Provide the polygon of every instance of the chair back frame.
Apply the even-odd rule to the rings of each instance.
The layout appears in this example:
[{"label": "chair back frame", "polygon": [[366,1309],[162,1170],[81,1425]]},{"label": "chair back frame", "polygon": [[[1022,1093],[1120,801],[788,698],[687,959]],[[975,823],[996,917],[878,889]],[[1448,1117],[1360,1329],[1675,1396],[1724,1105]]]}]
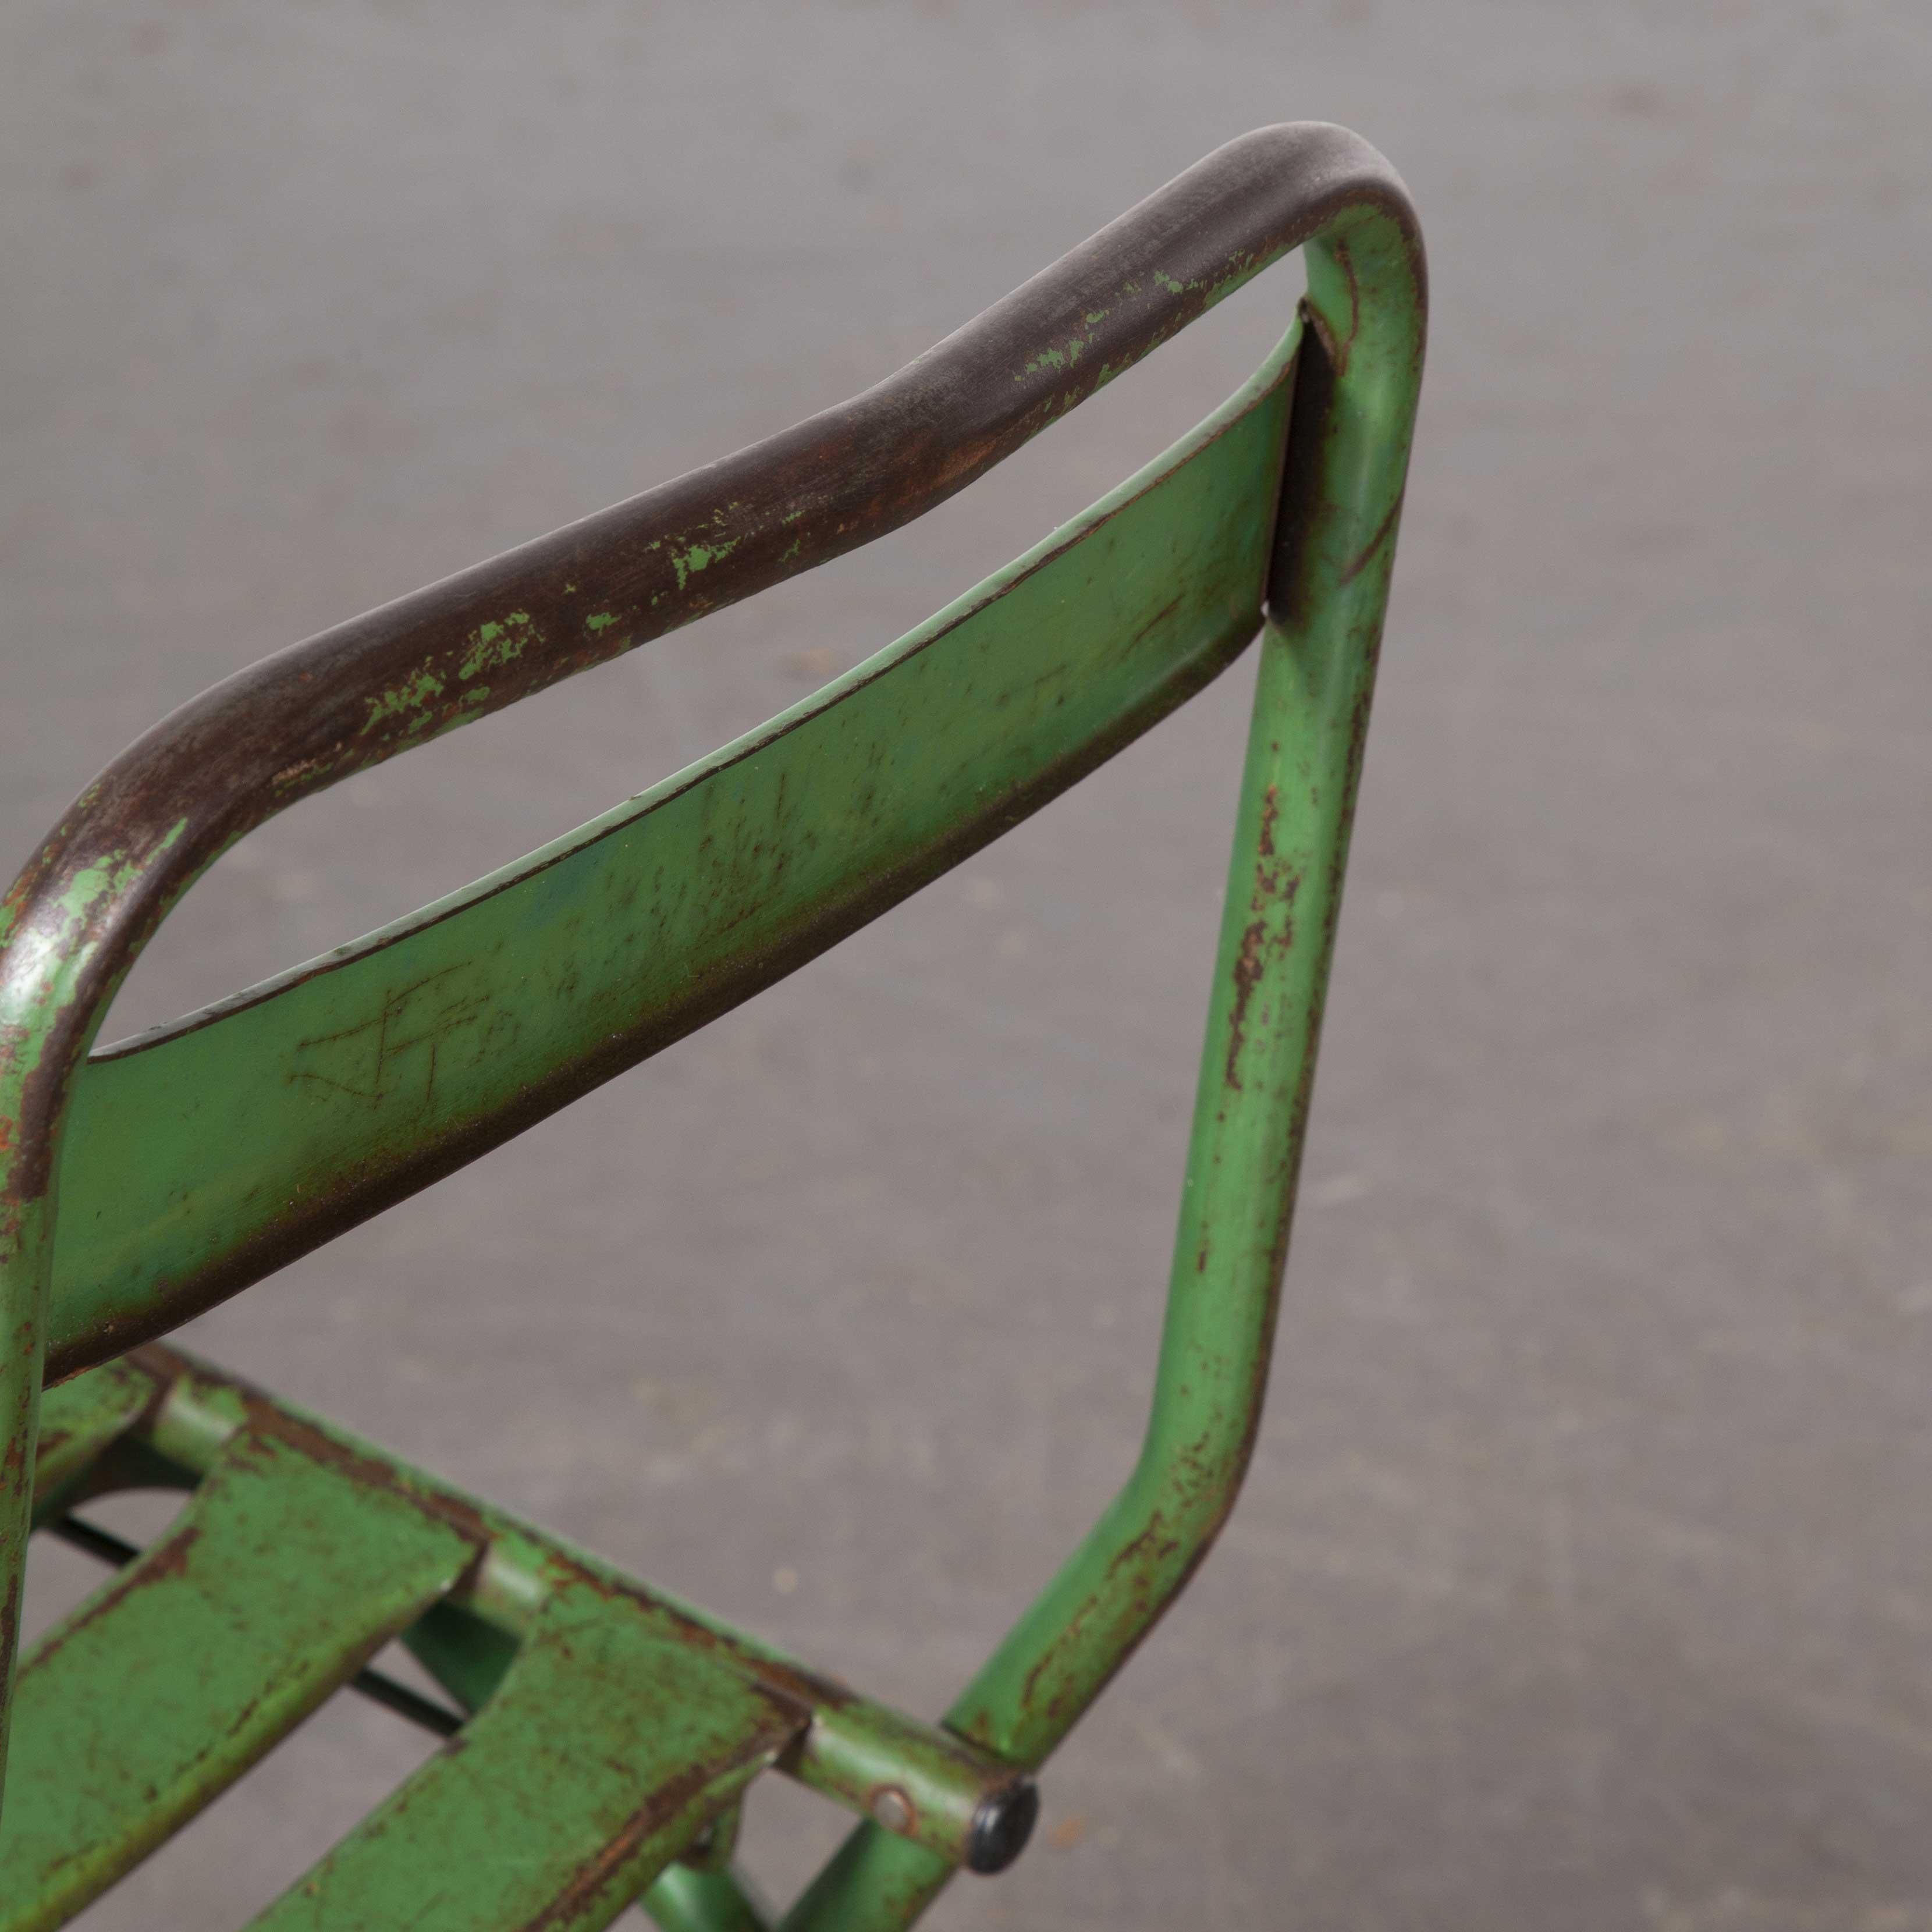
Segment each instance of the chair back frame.
[{"label": "chair back frame", "polygon": [[[87,788],[28,865],[0,911],[0,1769],[42,1383],[107,1361],[430,1181],[782,976],[1016,822],[1173,708],[1262,635],[1256,689],[1150,1420],[1139,1460],[1114,1502],[946,1715],[952,1732],[1010,1765],[1041,1763],[1186,1582],[1234,1502],[1259,1419],[1420,375],[1426,286],[1419,230],[1402,184],[1373,148],[1339,128],[1294,123],[1232,142],[878,388],[796,428],[266,659],[163,720]],[[114,993],[155,929],[196,878],[248,831],[322,788],[885,533],[944,500],[1290,250],[1304,248],[1309,284],[1296,326],[1253,383],[1142,476],[916,633],[748,738],[508,872],[325,961],[122,1048],[92,1051]],[[212,1093],[259,1054],[248,1028],[265,1013],[281,1029],[278,1140],[298,1148],[314,1185],[270,1170],[275,1209],[256,1220],[222,1184],[260,1111],[154,1140],[161,1088]],[[861,1825],[785,1922],[793,1932],[908,1924],[957,1866],[928,1845],[873,1822]],[[1017,694],[1033,647],[1060,677],[1007,740],[986,733],[934,780],[940,740],[895,741],[893,704],[915,737],[982,668]],[[496,907],[501,944],[544,927],[556,1025],[518,1060],[498,986],[462,981]],[[557,990],[567,955],[632,985],[624,1012]],[[802,827],[776,777],[807,749],[836,778]],[[627,924],[611,881],[649,872],[652,850],[676,856]],[[111,1237],[89,1235],[121,1188],[133,1202]]]}]

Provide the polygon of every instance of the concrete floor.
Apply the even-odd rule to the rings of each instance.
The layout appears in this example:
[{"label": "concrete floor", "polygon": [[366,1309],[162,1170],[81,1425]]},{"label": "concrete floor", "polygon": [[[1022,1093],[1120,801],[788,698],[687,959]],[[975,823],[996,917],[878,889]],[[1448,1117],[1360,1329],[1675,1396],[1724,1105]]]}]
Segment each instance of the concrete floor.
[{"label": "concrete floor", "polygon": [[[1335,4],[622,6],[17,1],[0,21],[7,615],[0,825],[10,871],[80,783],[161,710],[266,650],[836,401],[896,366],[1222,140],[1256,124],[1316,116],[1354,125],[1403,170],[1421,204],[1436,290],[1431,364],[1268,1420],[1246,1496],[1196,1588],[1050,1768],[1040,1840],[1011,1875],[962,1881],[932,1915],[946,1928],[1170,1928],[1179,1922],[1299,1932],[1932,1932],[1932,46],[1922,8],[1339,0]],[[1155,1335],[1248,680],[1245,664],[1171,724],[1020,832],[763,1000],[196,1326],[193,1342],[856,1681],[921,1711],[946,1701],[1124,1473],[1136,1440]],[[1297,283],[1279,272],[929,524],[298,811],[238,850],[179,916],[126,994],[112,1034],[313,954],[569,826],[801,693],[908,626],[1109,484],[1205,411],[1287,315]],[[88,1928],[238,1923],[418,1754],[394,1720],[333,1706],[200,1824],[85,1917]],[[843,1829],[821,1801],[772,1781],[752,1808],[748,1856],[774,1892],[787,1891]],[[34,1575],[44,1619],[84,1586],[56,1550]]]}]

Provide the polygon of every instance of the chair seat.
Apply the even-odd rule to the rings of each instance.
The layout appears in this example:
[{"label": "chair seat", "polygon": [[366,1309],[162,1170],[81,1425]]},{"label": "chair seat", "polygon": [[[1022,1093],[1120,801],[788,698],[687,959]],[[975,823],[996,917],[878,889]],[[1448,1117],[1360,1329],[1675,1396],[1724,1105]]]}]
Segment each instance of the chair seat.
[{"label": "chair seat", "polygon": [[536,1924],[565,1932],[604,1926],[738,1798],[749,1779],[771,1764],[802,1727],[800,1710],[691,1648],[654,1634],[633,1605],[578,1584],[554,1600],[490,1700],[468,1726],[251,1924],[250,1932],[362,1932],[375,1925],[408,1926],[414,1932],[506,1932]]},{"label": "chair seat", "polygon": [[604,1926],[736,1806],[750,1779],[777,1763],[910,1834],[970,1856],[960,1828],[1032,1788],[1012,1768],[957,1738],[878,1706],[299,1411],[170,1348],[150,1347],[50,1392],[43,1406],[36,1521],[72,1524],[70,1508],[118,1488],[176,1484],[191,1492],[168,1531],[40,1639],[23,1660],[16,1694],[11,1797],[0,1832],[0,1932],[39,1932],[65,1923],[236,1780],[393,1639],[402,1636],[458,1704],[444,1746],[250,1924],[280,1932],[358,1932],[392,1923],[425,1932]]}]

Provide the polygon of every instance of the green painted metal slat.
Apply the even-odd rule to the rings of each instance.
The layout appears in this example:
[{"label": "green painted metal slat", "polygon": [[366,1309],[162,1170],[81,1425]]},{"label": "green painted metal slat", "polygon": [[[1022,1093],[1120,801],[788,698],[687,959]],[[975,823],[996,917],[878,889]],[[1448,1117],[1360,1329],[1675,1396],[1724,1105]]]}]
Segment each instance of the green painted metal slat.
[{"label": "green painted metal slat", "polygon": [[462,1732],[250,1925],[248,1932],[369,1932],[400,1926],[419,1932],[586,1932],[609,1924],[806,1726],[809,1712],[751,1684],[742,1673],[687,1644],[664,1640],[629,1600],[584,1587],[563,1591],[550,1603],[490,1700]]},{"label": "green painted metal slat", "polygon": [[110,1446],[138,1420],[154,1396],[153,1380],[130,1364],[116,1361],[46,1393],[42,1402],[34,1470],[35,1520],[43,1520],[61,1506],[67,1487],[88,1472]]},{"label": "green painted metal slat", "polygon": [[53,1374],[104,1358],[238,1288],[466,1160],[772,982],[1008,828],[1171,710],[1230,662],[1258,628],[1289,406],[1294,331],[1250,384],[1172,451],[1022,560],[801,706],[586,828],[398,926],[195,1022],[94,1058],[80,1075],[62,1176],[49,1352]]},{"label": "green painted metal slat", "polygon": [[667,1866],[640,1901],[644,1911],[662,1932],[771,1932],[766,1914],[748,1894],[742,1883],[728,1870],[698,1870],[679,1862]]},{"label": "green painted metal slat", "polygon": [[313,1460],[286,1442],[246,1433],[233,1439],[165,1537],[44,1637],[26,1658],[16,1684],[7,1810],[0,1828],[0,1932],[40,1932],[64,1922],[238,1777],[378,1649],[457,1582],[476,1555],[472,1541],[408,1500]]}]

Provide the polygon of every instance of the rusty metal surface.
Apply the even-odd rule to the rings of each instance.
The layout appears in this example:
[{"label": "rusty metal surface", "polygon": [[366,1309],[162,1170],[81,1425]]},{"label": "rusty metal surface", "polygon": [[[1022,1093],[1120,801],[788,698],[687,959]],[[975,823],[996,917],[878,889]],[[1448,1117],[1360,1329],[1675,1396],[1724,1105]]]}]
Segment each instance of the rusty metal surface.
[{"label": "rusty metal surface", "polygon": [[[60,1493],[106,1494],[130,1478],[194,1487],[188,1507],[168,1535],[31,1653],[22,1678],[22,1748],[37,1796],[0,1842],[28,1925],[53,1924],[128,1866],[215,1794],[363,1661],[355,1633],[384,1604],[378,1636],[406,1634],[417,1656],[465,1709],[490,1712],[491,1763],[517,1735],[503,1710],[572,1700],[528,1685],[557,1676],[577,1643],[603,1643],[589,1628],[600,1605],[616,1626],[610,1643],[692,1653],[688,1696],[664,1694],[688,1738],[706,1730],[706,1684],[734,1684],[726,1712],[761,1714],[743,1735],[749,1756],[718,1772],[716,1802],[767,1763],[954,1862],[996,1870],[1022,1849],[1034,1810],[1031,1784],[1020,1768],[957,1736],[894,1711],[234,1378],[157,1344],[64,1384],[46,1399],[50,1426],[71,1438],[82,1420],[112,1413],[118,1426],[91,1431],[92,1467],[70,1468]],[[562,1808],[557,1830],[638,1842],[615,1865],[646,1886],[663,1862],[710,1822],[710,1809],[593,1826],[604,1797]],[[212,1688],[198,1685],[192,1660],[210,1616],[247,1639]],[[143,1750],[117,1748],[122,1679],[132,1671],[150,1682],[159,1714],[145,1712]],[[414,1521],[417,1542],[441,1565],[398,1617],[392,1601],[412,1574],[398,1556],[398,1525]],[[113,1829],[76,1808],[88,1788],[64,1774],[90,1753],[76,1741],[98,1734],[96,1803],[128,1814]],[[60,1672],[50,1664],[112,1608],[104,1650]],[[261,1678],[235,1737],[220,1720],[236,1670]],[[216,1582],[196,1573],[184,1610],[157,1606],[154,1589],[182,1576],[190,1550]],[[35,1889],[23,1860],[66,1871],[68,1887]],[[666,1780],[683,1776],[670,1726],[662,1746]],[[585,1709],[609,1704],[591,1671],[580,1694]],[[314,1629],[277,1612],[284,1598],[301,1603]],[[783,1751],[769,1744],[772,1713],[784,1716]]]},{"label": "rusty metal surface", "polygon": [[47,1348],[54,1377],[164,1330],[531,1124],[790,971],[1027,816],[1217,676],[1258,628],[1287,422],[1294,331],[1252,380],[1190,436],[1019,560],[801,706],[466,893],[230,1001],[93,1056],[77,1075],[61,1175],[64,1235],[55,1256]]},{"label": "rusty metal surface", "polygon": [[1402,186],[1374,150],[1340,129],[1309,124],[1265,130],[1227,146],[886,384],[827,417],[313,641],[230,680],[158,727],[90,785],[22,874],[0,915],[0,1412],[10,1442],[5,1485],[12,1504],[0,1588],[0,1659],[16,1642],[20,1574],[54,1231],[54,1184],[62,1118],[76,1069],[132,961],[186,886],[237,838],[301,797],[650,636],[878,535],[950,494],[1294,245],[1356,220],[1378,218],[1417,244]]},{"label": "rusty metal surface", "polygon": [[[1290,1898],[1317,1924],[1828,1932],[1931,1910],[1925,1302],[1928,45],[1921,9],[982,5],[656,9],[591,0],[566,15],[347,1],[338,8],[22,0],[3,35],[10,142],[4,724],[10,874],[88,769],[216,676],[286,641],[832,404],[896,367],[1239,128],[1305,112],[1356,125],[1399,160],[1430,225],[1436,333],[1271,1395],[1255,1466],[1229,1533],[1157,1638],[1054,1760],[1040,1845],[998,1884],[957,1886],[932,1916],[950,1931],[1270,1924]],[[208,1317],[193,1346],[835,1667],[908,1708],[938,1708],[1132,1455],[1252,660],[1059,806],[855,941],[628,1081]],[[398,762],[279,821],[224,862],[143,959],[119,1031],[202,1004],[462,884],[521,826],[572,826],[810,688],[793,661],[900,631],[1183,429],[1250,366],[1279,318],[1258,284],[963,497],[828,578],[818,574]],[[401,1730],[346,1699],[94,1912],[100,1932],[237,1922],[355,1810],[362,1778],[395,1776]],[[819,1850],[821,1808],[778,1780],[751,1805],[750,1856],[776,1893]],[[30,1628],[92,1584],[93,1568],[54,1548],[37,1562]]]},{"label": "rusty metal surface", "polygon": [[[1043,740],[967,646],[964,672],[901,722],[906,764],[955,761],[964,702],[988,683],[995,756],[934,803],[878,797],[884,754],[814,760],[812,782],[857,784],[856,821],[932,822],[929,856],[871,856],[886,904],[1068,783],[1210,674],[1252,628],[1265,574],[1270,606],[1160,1373],[1141,1463],[1109,1510],[935,1731],[852,1697],[711,1622],[626,1585],[296,1412],[160,1354],[142,1366],[166,1387],[142,1432],[161,1460],[206,1472],[215,1498],[238,1460],[291,1456],[376,1506],[420,1512],[469,1559],[394,1626],[470,1611],[482,1651],[455,1627],[416,1651],[465,1702],[496,1672],[482,1719],[494,1736],[528,1729],[518,1673],[542,1672],[560,1600],[609,1602],[682,1670],[731,1689],[722,1700],[671,1693],[643,1810],[567,1833],[512,1912],[600,1924],[726,1810],[770,1759],[854,1806],[868,1821],[786,1922],[794,1928],[907,1926],[958,1866],[998,1870],[1024,1845],[1037,1806],[1028,1780],[1192,1575],[1231,1508],[1251,1451],[1262,1400],[1419,383],[1425,296],[1420,242],[1401,185],[1370,149],[1336,128],[1300,125],[1235,142],[840,417],[781,438],[687,482],[710,508],[699,542],[678,486],[596,520],[257,668],[159,727],[86,792],[8,898],[0,986],[11,1015],[0,1061],[8,1210],[0,1270],[17,1346],[4,1362],[20,1424],[10,1473],[18,1518],[26,1516],[62,1123],[77,1066],[132,958],[180,892],[229,843],[294,800],[711,607],[845,549],[946,495],[1298,242],[1309,244],[1304,380],[1283,411],[1293,339],[1176,462],[969,599],[932,641],[956,645],[981,608],[1000,610],[1009,640],[1082,634],[1069,607],[1098,614],[1089,657],[1124,631],[1127,652],[1175,617],[1209,650],[1087,718],[1035,664],[1030,701],[1066,713],[1066,747]],[[284,1909],[361,1924],[382,1900],[428,1885],[412,1912],[464,1911],[394,1828],[405,1814],[463,1815],[493,1838],[501,1784],[461,1755],[432,1767],[291,1893]],[[128,1815],[39,1862],[106,1882],[308,1708],[262,1690],[235,1750],[184,1760],[202,1768],[108,1784]],[[1156,505],[1174,478],[1229,471],[1238,511],[1212,517],[1246,561],[1199,572],[1202,536],[1170,514],[1138,534],[1112,518]],[[815,944],[746,939],[772,958],[744,988],[700,997],[702,1018],[869,916],[864,896],[808,874],[798,890],[835,910]],[[1090,540],[1162,604],[1138,622],[1052,570]],[[105,1593],[142,1631],[181,1528]],[[734,862],[721,910],[728,926],[752,914],[774,883]],[[71,1908],[28,1850],[21,1868],[36,1927]],[[91,1612],[46,1640],[31,1680],[40,1690]],[[676,583],[639,602],[634,566],[664,553]],[[99,1696],[114,1663],[89,1657],[66,1700]],[[916,636],[886,668],[942,662]],[[50,1708],[27,1733],[43,1751],[63,1728]],[[330,1219],[328,1177],[298,1174],[292,1197],[315,1185]],[[588,644],[562,648],[583,597]],[[776,757],[772,824],[782,823],[788,774]],[[760,770],[756,740],[743,748],[740,792]],[[1260,461],[1228,460],[1257,424]],[[862,699],[880,687],[861,675],[837,694]],[[409,1024],[383,1002],[380,1038]],[[602,1039],[578,1063],[602,1077]],[[356,1039],[352,1025],[300,1042]]]},{"label": "rusty metal surface", "polygon": [[809,1719],[802,1710],[690,1646],[665,1637],[649,1618],[580,1583],[553,1593],[498,1690],[462,1733],[250,1925],[259,1932],[383,1932],[403,1924],[427,1932],[584,1932],[608,1924],[796,1738]]},{"label": "rusty metal surface", "polygon": [[220,1792],[463,1575],[478,1554],[473,1541],[286,1441],[254,1432],[235,1438],[168,1534],[34,1646],[23,1660],[16,1690],[12,1796],[0,1826],[0,1924],[9,1932],[40,1932],[64,1922]]},{"label": "rusty metal surface", "polygon": [[[1418,240],[1407,224],[1370,216],[1308,247],[1309,284],[1261,655],[1153,1397],[1138,1461],[1098,1521],[947,1711],[949,1724],[1017,1762],[1038,1765],[1064,1738],[1193,1576],[1234,1507],[1260,1425],[1408,466],[1424,346],[1426,299]],[[872,1823],[859,1828],[784,1921],[787,1932],[896,1932],[916,1920],[952,1874],[940,1860]]]}]

